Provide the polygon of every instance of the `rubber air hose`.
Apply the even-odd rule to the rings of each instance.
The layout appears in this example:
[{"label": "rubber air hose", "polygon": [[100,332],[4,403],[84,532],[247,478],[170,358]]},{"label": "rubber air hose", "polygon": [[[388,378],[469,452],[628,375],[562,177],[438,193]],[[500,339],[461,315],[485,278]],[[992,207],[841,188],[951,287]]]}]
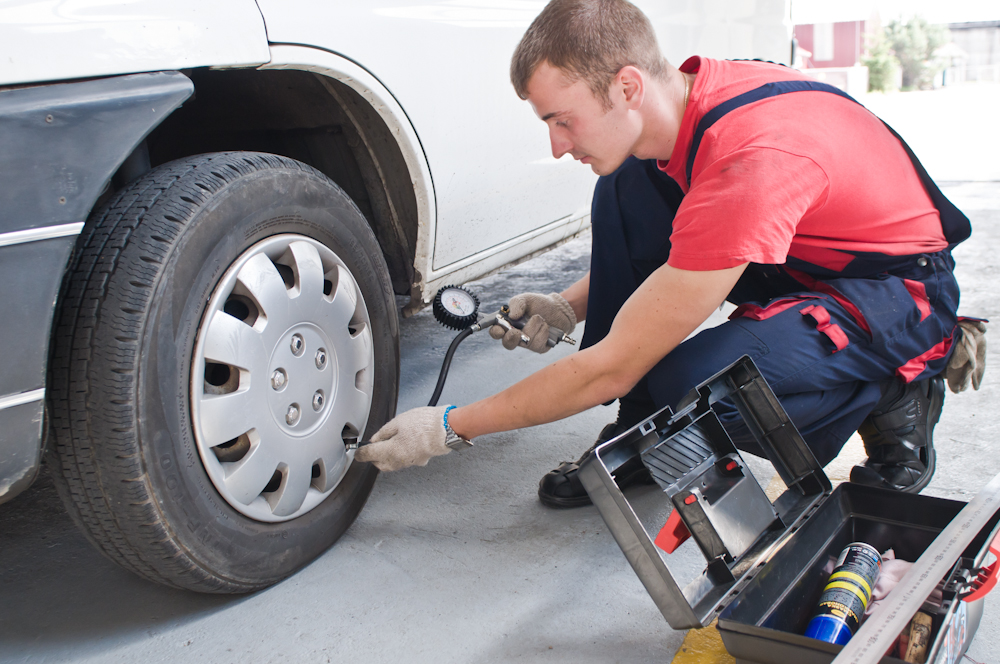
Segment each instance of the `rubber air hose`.
[{"label": "rubber air hose", "polygon": [[446,353],[439,375],[436,386],[429,402],[428,406],[436,406],[443,390],[453,357],[460,343],[466,338],[472,335],[474,331],[472,327],[467,327],[458,334],[451,343]]}]

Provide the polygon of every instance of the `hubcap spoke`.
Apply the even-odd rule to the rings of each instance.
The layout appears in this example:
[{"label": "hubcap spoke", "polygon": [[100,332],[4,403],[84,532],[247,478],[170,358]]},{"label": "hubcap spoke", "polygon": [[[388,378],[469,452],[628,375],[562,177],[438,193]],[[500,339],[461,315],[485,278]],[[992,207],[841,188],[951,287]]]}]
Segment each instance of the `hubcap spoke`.
[{"label": "hubcap spoke", "polygon": [[324,491],[333,489],[340,481],[347,468],[349,461],[345,447],[336,444],[323,458],[326,470],[326,484],[318,489]]},{"label": "hubcap spoke", "polygon": [[201,430],[201,442],[209,447],[220,445],[238,437],[253,428],[253,424],[264,412],[265,407],[251,390],[242,390],[229,394],[204,396],[200,402],[199,419]]},{"label": "hubcap spoke", "polygon": [[370,402],[370,396],[357,389],[352,382],[348,385],[342,384],[340,388],[331,418],[357,428],[359,433],[363,433],[362,429],[368,414]]},{"label": "hubcap spoke", "polygon": [[284,317],[288,304],[288,293],[284,282],[273,262],[264,253],[258,253],[248,260],[238,274],[237,279],[252,295],[263,310],[266,317]]},{"label": "hubcap spoke", "polygon": [[252,365],[258,365],[267,361],[267,352],[263,346],[260,333],[238,319],[222,311],[215,311],[205,336],[204,359],[210,360],[250,370]]},{"label": "hubcap spoke", "polygon": [[311,484],[311,467],[304,467],[298,464],[287,466],[286,475],[281,486],[277,491],[267,495],[267,500],[275,516],[288,516],[296,512],[302,505]]},{"label": "hubcap spoke", "polygon": [[335,329],[340,327],[345,330],[354,317],[357,309],[358,300],[353,280],[345,268],[338,266],[339,277],[337,281],[337,285],[331,305],[324,308],[327,320]]},{"label": "hubcap spoke", "polygon": [[372,360],[372,339],[370,330],[366,325],[356,336],[352,337],[348,336],[345,340],[344,346],[346,349],[345,357],[341,364],[342,367],[347,370],[353,375],[370,365]]},{"label": "hubcap spoke", "polygon": [[234,499],[244,505],[248,505],[259,496],[271,479],[278,465],[277,461],[268,453],[266,447],[259,445],[251,449],[250,453],[230,470],[224,481],[226,487]]},{"label": "hubcap spoke", "polygon": [[[320,256],[316,248],[307,242],[293,242],[289,247],[294,257],[298,274],[299,296],[299,301],[308,307],[313,308],[323,296],[324,272]],[[313,313],[309,311],[307,315]]]}]

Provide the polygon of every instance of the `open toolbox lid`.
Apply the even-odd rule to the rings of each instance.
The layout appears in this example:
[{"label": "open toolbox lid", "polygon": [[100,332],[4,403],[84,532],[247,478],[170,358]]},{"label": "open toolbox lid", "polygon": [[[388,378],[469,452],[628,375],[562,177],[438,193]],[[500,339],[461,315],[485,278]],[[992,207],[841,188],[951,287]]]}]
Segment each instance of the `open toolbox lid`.
[{"label": "open toolbox lid", "polygon": [[[831,492],[830,481],[749,356],[744,357],[692,390],[675,410],[666,407],[624,433],[598,446],[582,464],[578,476],[636,573],[672,629],[686,629],[706,626],[753,576],[797,520]],[[655,541],[615,482],[614,473],[621,465],[638,454],[674,509]],[[773,505],[757,482],[711,406],[722,399],[733,402],[753,436],[789,489]],[[709,563],[703,572],[682,590],[672,574],[661,551],[671,552],[690,534]]]}]

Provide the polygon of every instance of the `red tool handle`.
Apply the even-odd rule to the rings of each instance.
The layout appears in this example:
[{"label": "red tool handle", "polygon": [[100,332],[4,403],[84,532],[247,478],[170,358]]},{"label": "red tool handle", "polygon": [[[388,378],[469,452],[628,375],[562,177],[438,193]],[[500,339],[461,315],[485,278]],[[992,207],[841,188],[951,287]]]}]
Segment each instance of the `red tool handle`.
[{"label": "red tool handle", "polygon": [[684,541],[690,537],[690,533],[680,517],[679,512],[675,509],[670,515],[666,523],[654,540],[654,544],[669,554],[674,552]]},{"label": "red tool handle", "polygon": [[1000,533],[990,545],[989,550],[996,558],[992,564],[981,569],[976,579],[973,580],[972,584],[975,589],[974,591],[962,599],[966,602],[974,602],[984,597],[996,586],[1000,572]]}]

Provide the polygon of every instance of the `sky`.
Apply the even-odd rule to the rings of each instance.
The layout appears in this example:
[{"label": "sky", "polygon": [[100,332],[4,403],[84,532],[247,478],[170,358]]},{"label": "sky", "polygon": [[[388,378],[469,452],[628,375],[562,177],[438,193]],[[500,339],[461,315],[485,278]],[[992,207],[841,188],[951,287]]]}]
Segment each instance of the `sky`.
[{"label": "sky", "polygon": [[914,15],[921,15],[933,23],[1000,20],[1000,1],[996,0],[839,0],[835,3],[828,0],[791,0],[793,23],[798,24],[860,20],[867,19],[876,8],[883,23],[898,18],[906,19]]}]

